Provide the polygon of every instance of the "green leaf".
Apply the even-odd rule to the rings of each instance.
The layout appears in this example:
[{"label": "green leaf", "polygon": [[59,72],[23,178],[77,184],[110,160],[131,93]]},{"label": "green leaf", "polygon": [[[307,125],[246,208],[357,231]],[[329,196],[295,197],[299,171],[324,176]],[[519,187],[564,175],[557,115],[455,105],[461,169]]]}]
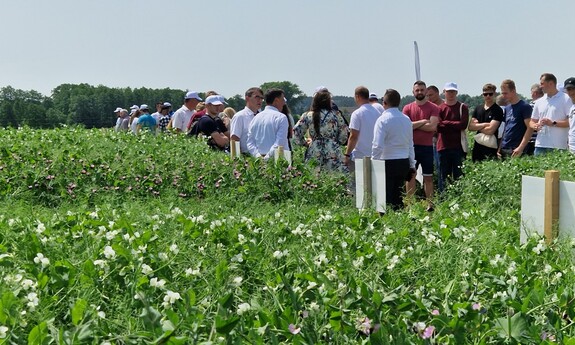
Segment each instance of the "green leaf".
[{"label": "green leaf", "polygon": [[226,309],[231,309],[231,308],[233,304],[233,293],[231,293],[219,299],[219,304]]},{"label": "green leaf", "polygon": [[499,331],[499,335],[503,338],[509,339],[513,338],[517,341],[520,341],[526,330],[526,321],[522,316],[521,312],[514,314],[511,318],[498,318],[496,321],[496,327]]},{"label": "green leaf", "polygon": [[76,326],[78,326],[80,322],[83,319],[85,311],[88,305],[87,301],[83,299],[78,299],[72,308],[71,313],[72,319],[72,323]]},{"label": "green leaf", "polygon": [[216,330],[218,333],[225,334],[229,334],[231,331],[236,325],[240,320],[239,316],[235,315],[230,318],[226,319],[223,318],[219,316],[216,317]]},{"label": "green leaf", "polygon": [[140,315],[139,315],[147,329],[151,330],[156,328],[160,326],[160,323],[161,315],[157,310],[150,306],[148,306],[143,308],[142,307],[142,311]]},{"label": "green leaf", "polygon": [[44,321],[39,324],[32,329],[28,336],[28,345],[41,345],[53,343],[53,339],[49,335],[47,323]]}]

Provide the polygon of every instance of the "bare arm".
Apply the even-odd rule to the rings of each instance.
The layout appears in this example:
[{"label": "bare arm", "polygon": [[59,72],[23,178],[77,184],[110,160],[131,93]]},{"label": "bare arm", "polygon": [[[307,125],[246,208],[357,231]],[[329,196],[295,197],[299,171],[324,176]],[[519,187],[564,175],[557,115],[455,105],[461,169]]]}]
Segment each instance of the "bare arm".
[{"label": "bare arm", "polygon": [[437,131],[437,127],[439,122],[439,118],[436,116],[431,116],[428,122],[423,125],[420,129],[427,132],[435,132]]},{"label": "bare arm", "polygon": [[524,120],[526,127],[527,125],[527,129],[525,133],[519,146],[515,149],[514,149],[512,153],[512,157],[516,157],[522,155],[523,151],[529,142],[531,138],[533,132],[533,128],[528,125],[532,122],[531,119],[526,119]]},{"label": "bare arm", "polygon": [[229,138],[222,133],[215,131],[210,135],[210,136],[219,147],[225,147],[229,142]]}]

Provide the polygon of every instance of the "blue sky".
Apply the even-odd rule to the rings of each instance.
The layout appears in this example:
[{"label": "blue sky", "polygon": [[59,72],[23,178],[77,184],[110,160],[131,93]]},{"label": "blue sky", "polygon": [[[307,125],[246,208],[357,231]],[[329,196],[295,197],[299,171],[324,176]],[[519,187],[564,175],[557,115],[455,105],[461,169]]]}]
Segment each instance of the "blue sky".
[{"label": "blue sky", "polygon": [[349,1],[305,0],[283,1],[227,0],[214,1],[100,0],[96,1],[50,0],[3,1],[0,42],[4,52],[0,56],[0,87],[9,85],[26,90],[34,89],[49,96],[52,89],[63,83],[85,83],[115,87],[139,87],[188,89],[202,91],[213,89],[228,97],[243,93],[247,88],[269,81],[292,81],[310,95],[316,86],[325,85],[336,95],[352,95],[355,86],[364,85],[380,95],[386,88],[395,88],[403,95],[408,94],[415,79],[413,41],[419,44],[422,80],[441,87],[448,81],[458,82],[461,93],[478,95],[483,84],[489,82],[499,85],[503,79],[510,78],[516,81],[519,92],[525,95],[543,72],[553,72],[560,81],[575,75],[575,45],[572,38],[575,33],[575,0],[433,1]]}]

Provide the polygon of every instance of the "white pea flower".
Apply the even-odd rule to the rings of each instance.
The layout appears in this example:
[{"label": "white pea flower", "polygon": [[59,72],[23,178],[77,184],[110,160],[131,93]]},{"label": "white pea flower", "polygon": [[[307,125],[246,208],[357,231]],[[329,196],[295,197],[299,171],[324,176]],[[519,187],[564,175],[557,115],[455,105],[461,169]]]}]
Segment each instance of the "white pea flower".
[{"label": "white pea flower", "polygon": [[176,244],[172,244],[169,249],[172,253],[177,254],[179,253],[179,249],[177,245]]},{"label": "white pea flower", "polygon": [[35,289],[37,285],[37,283],[29,279],[24,279],[21,284],[24,290]]},{"label": "white pea flower", "polygon": [[325,264],[329,263],[329,261],[325,253],[320,253],[315,259],[314,261],[315,265],[319,267],[323,264]]},{"label": "white pea flower", "polygon": [[395,255],[390,259],[389,264],[387,267],[388,270],[392,270],[399,262],[399,256],[397,255]]},{"label": "white pea flower", "polygon": [[116,253],[112,247],[110,246],[106,246],[104,249],[104,255],[107,259],[111,259],[115,258],[116,254]]},{"label": "white pea flower", "polygon": [[238,305],[237,313],[238,315],[242,315],[243,314],[251,309],[251,305],[249,303],[245,303],[245,302]]},{"label": "white pea flower", "polygon": [[243,278],[240,276],[238,276],[233,279],[233,285],[235,285],[237,287],[241,286],[242,282],[243,282]]},{"label": "white pea flower", "polygon": [[167,261],[168,259],[168,255],[166,253],[162,252],[158,254],[159,259],[163,261]]},{"label": "white pea flower", "polygon": [[11,227],[15,225],[17,222],[17,220],[13,219],[9,219],[8,221],[8,225]]},{"label": "white pea flower", "polygon": [[198,269],[187,268],[185,272],[186,276],[197,275],[201,274],[200,273],[200,270]]},{"label": "white pea flower", "polygon": [[353,266],[356,268],[361,268],[363,265],[364,261],[364,257],[362,256],[359,257],[353,261]]},{"label": "white pea flower", "polygon": [[98,317],[102,318],[103,320],[106,316],[105,312],[101,311],[98,311],[97,313]]},{"label": "white pea flower", "polygon": [[98,217],[98,213],[96,212],[91,212],[90,214],[89,212],[89,217],[93,219],[97,219]]},{"label": "white pea flower", "polygon": [[157,288],[162,289],[165,287],[166,281],[162,279],[158,280],[159,279],[155,277],[150,279],[150,286],[153,287]]},{"label": "white pea flower", "polygon": [[148,265],[146,264],[142,264],[141,268],[142,272],[144,275],[148,275],[152,273],[153,273],[153,269]]},{"label": "white pea flower", "polygon": [[537,245],[537,246],[532,249],[533,252],[539,255],[541,252],[545,251],[546,247],[544,240],[541,240]]},{"label": "white pea flower", "polygon": [[106,265],[106,261],[104,260],[97,259],[99,260],[94,260],[93,263],[95,266],[99,266],[101,269],[105,268]]},{"label": "white pea flower", "polygon": [[544,273],[548,274],[549,273],[552,271],[552,266],[548,264],[546,264],[544,268]]},{"label": "white pea flower", "polygon": [[34,258],[34,262],[37,264],[41,264],[42,268],[43,268],[47,267],[50,263],[49,259],[45,257],[42,253],[37,253],[36,257]]},{"label": "white pea flower", "polygon": [[27,294],[26,298],[28,301],[27,305],[30,310],[34,310],[37,305],[38,307],[39,302],[39,299],[36,293],[35,292],[31,292]]},{"label": "white pea flower", "polygon": [[240,253],[236,255],[231,258],[231,261],[234,262],[240,262],[240,263],[244,261],[242,253]]},{"label": "white pea flower", "polygon": [[165,295],[163,301],[164,301],[163,304],[164,307],[168,307],[175,303],[176,301],[181,299],[181,295],[177,292],[174,292],[170,290],[168,290]]},{"label": "white pea flower", "polygon": [[35,231],[39,234],[43,233],[46,229],[45,225],[42,222],[38,222],[38,223],[37,227]]},{"label": "white pea flower", "polygon": [[2,339],[6,338],[8,330],[9,330],[9,328],[5,326],[0,326],[0,339]]}]

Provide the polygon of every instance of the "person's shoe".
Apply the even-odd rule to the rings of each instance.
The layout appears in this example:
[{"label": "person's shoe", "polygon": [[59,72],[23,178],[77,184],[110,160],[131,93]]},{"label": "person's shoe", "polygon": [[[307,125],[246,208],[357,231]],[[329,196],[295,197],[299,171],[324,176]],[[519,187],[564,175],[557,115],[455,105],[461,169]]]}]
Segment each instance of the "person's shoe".
[{"label": "person's shoe", "polygon": [[428,212],[433,212],[434,210],[434,209],[433,205],[429,205],[426,210]]}]

